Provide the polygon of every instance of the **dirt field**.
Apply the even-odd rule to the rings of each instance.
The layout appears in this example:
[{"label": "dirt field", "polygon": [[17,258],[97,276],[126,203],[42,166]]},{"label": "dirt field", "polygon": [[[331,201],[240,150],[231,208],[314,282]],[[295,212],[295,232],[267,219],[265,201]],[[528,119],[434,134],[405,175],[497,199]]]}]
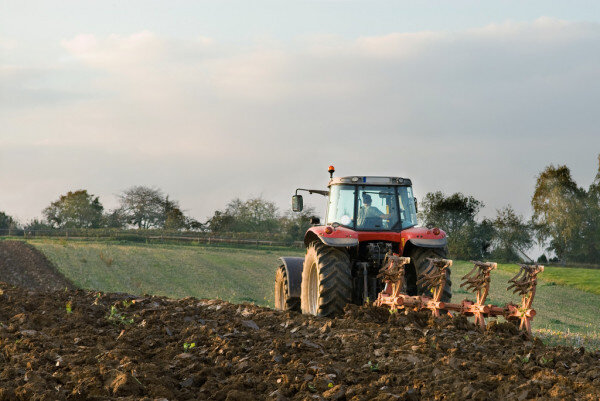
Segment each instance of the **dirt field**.
[{"label": "dirt field", "polygon": [[484,334],[477,333],[472,325],[463,319],[442,318],[433,322],[426,313],[405,315],[380,309],[351,307],[342,319],[313,318],[293,313],[281,313],[265,308],[188,298],[176,301],[159,297],[132,298],[122,294],[102,294],[78,291],[37,293],[1,284],[0,309],[0,382],[0,400],[56,400],[153,399],[184,400],[207,399],[221,400],[286,399],[382,400],[453,399],[574,399],[597,400],[600,393],[600,353],[591,354],[567,348],[549,348],[537,341],[528,341],[507,324],[494,325]]},{"label": "dirt field", "polygon": [[591,353],[571,348],[550,348],[535,340],[528,340],[510,324],[491,324],[486,333],[480,333],[464,318],[431,319],[427,313],[390,313],[385,309],[348,307],[344,317],[337,319],[316,318],[249,305],[236,305],[216,300],[172,299],[151,296],[139,297],[65,289],[65,280],[27,246],[3,242],[2,278],[36,288],[62,288],[55,292],[29,290],[0,283],[0,400],[316,400],[471,400],[570,399],[597,400],[600,393],[600,352]]},{"label": "dirt field", "polygon": [[27,243],[19,241],[0,241],[0,281],[30,289],[41,290],[56,290],[68,288],[73,288],[70,282],[60,273],[56,269],[47,259],[43,254]]}]

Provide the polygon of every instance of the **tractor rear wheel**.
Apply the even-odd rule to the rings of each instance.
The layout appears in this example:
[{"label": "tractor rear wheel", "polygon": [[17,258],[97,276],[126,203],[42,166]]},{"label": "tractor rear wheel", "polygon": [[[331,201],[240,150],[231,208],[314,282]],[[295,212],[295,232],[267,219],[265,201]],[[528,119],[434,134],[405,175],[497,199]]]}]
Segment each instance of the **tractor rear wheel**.
[{"label": "tractor rear wheel", "polygon": [[[418,278],[425,274],[429,274],[432,268],[429,261],[426,259],[431,258],[438,258],[447,259],[447,252],[445,248],[415,248],[410,256],[411,258],[411,264],[413,264]],[[443,302],[450,302],[452,295],[451,271],[449,267],[446,271],[446,281],[441,300]],[[432,291],[427,291],[419,287],[417,290],[418,295],[430,295]]]},{"label": "tractor rear wheel", "polygon": [[275,289],[275,308],[278,310],[288,310],[300,312],[300,298],[290,296],[289,291],[289,286],[286,268],[283,264],[276,270]]},{"label": "tractor rear wheel", "polygon": [[301,289],[301,313],[314,315],[331,317],[342,314],[345,306],[352,301],[352,277],[349,257],[345,252],[339,249],[327,246],[321,243],[314,242],[308,248],[303,267]]}]

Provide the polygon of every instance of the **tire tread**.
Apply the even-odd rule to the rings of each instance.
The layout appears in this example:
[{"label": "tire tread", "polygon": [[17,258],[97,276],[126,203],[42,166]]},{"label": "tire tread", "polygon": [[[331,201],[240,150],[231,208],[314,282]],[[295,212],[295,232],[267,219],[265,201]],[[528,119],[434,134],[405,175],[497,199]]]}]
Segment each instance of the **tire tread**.
[{"label": "tire tread", "polygon": [[317,315],[331,317],[341,315],[347,303],[351,303],[352,297],[352,280],[349,257],[344,251],[327,246],[321,243],[312,243],[307,250],[307,255],[303,272],[301,306],[303,313],[308,313],[308,282],[310,258],[315,257],[317,267],[319,274],[319,295]]}]

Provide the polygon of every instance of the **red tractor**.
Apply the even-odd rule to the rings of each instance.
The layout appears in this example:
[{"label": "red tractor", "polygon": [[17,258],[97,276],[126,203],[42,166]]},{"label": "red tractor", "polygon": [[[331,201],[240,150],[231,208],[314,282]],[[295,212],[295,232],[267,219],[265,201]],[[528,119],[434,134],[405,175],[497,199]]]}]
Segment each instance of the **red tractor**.
[{"label": "red tractor", "polygon": [[[301,311],[302,313],[323,316],[338,316],[348,303],[362,304],[375,300],[384,288],[384,283],[378,276],[387,256],[394,254],[410,257],[410,262],[407,266],[403,292],[409,295],[428,295],[428,290],[419,285],[418,278],[429,273],[432,266],[430,259],[446,258],[447,252],[447,240],[445,232],[437,228],[417,227],[417,202],[413,195],[411,179],[394,177],[355,176],[333,178],[334,168],[329,166],[330,179],[327,190],[297,189],[292,199],[292,208],[296,213],[303,210],[303,199],[298,190],[329,197],[325,225],[320,225],[319,219],[313,218],[313,226],[305,234],[304,241],[307,251],[305,257],[281,257],[282,263],[277,270],[275,288],[275,305],[277,309]],[[452,295],[451,291],[450,270],[447,269],[441,302],[449,302]]]}]

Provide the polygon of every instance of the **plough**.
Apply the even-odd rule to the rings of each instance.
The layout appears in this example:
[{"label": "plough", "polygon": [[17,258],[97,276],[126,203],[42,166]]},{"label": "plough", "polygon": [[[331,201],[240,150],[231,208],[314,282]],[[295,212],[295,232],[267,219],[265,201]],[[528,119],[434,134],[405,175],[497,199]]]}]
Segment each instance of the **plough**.
[{"label": "plough", "polygon": [[521,264],[518,273],[510,279],[508,289],[522,297],[520,305],[509,303],[504,306],[497,306],[485,303],[489,292],[491,271],[497,268],[497,263],[472,261],[474,265],[473,269],[463,277],[463,283],[459,286],[475,294],[475,302],[466,299],[459,303],[450,303],[441,301],[443,289],[446,283],[447,274],[446,270],[452,266],[452,260],[446,259],[428,259],[430,264],[427,273],[418,278],[417,284],[432,295],[411,296],[406,294],[405,268],[410,262],[410,258],[389,253],[378,276],[385,284],[384,290],[380,292],[375,302],[375,306],[387,306],[393,310],[402,309],[430,310],[433,316],[437,317],[446,314],[460,313],[469,316],[473,316],[477,325],[484,331],[486,324],[484,318],[502,316],[508,321],[519,323],[519,328],[531,335],[531,322],[536,313],[532,306],[537,284],[537,275],[544,270],[544,266],[535,264],[531,265]]}]

